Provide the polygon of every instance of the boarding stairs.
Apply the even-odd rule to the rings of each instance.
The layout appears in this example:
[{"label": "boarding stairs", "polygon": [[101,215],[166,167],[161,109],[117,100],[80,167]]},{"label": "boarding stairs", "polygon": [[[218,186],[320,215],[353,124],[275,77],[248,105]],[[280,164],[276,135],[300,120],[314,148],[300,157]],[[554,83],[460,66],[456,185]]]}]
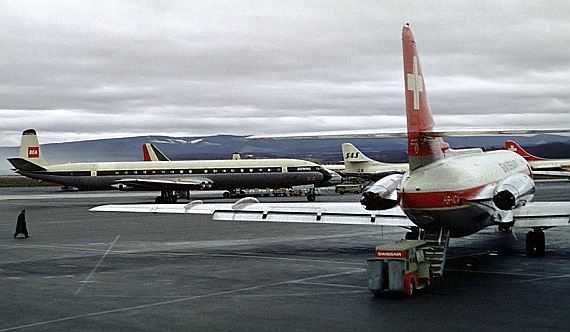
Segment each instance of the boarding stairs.
[{"label": "boarding stairs", "polygon": [[442,228],[438,230],[426,231],[424,234],[425,247],[424,254],[425,258],[431,265],[431,269],[434,277],[442,277],[444,269],[447,248],[449,243],[449,230],[444,230],[446,229]]}]

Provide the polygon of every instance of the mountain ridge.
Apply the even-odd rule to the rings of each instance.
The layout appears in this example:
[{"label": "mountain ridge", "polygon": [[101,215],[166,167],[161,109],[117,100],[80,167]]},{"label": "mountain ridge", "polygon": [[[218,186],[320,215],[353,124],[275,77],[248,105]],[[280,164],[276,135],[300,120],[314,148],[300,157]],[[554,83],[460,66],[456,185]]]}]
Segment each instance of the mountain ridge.
[{"label": "mountain ridge", "polygon": [[[139,161],[143,159],[142,148],[143,143],[152,143],[172,160],[221,159],[229,159],[236,151],[244,158],[292,158],[305,159],[324,164],[335,164],[342,163],[341,143],[350,142],[371,158],[386,162],[407,162],[407,143],[406,139],[350,139],[296,140],[248,140],[245,136],[225,135],[176,137],[153,135],[44,144],[41,145],[43,156],[49,163],[123,161]],[[502,136],[456,137],[445,138],[452,148],[481,147],[487,150],[504,148],[505,140],[513,140],[535,155],[548,158],[570,158],[570,136],[544,134],[532,136]],[[12,166],[6,159],[18,156],[19,147],[0,147],[0,158],[5,159],[0,165],[0,175],[14,174],[11,170]],[[41,144],[41,132],[39,138]]]}]

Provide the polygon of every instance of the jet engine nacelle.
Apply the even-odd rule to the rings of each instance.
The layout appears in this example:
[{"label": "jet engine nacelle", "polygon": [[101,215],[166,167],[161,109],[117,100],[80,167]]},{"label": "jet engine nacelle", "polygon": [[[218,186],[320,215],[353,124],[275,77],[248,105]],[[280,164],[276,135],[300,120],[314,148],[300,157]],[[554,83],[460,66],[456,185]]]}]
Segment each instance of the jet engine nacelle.
[{"label": "jet engine nacelle", "polygon": [[397,188],[400,183],[403,174],[391,174],[379,180],[364,190],[361,200],[361,204],[364,205],[367,210],[383,210],[392,208],[397,205]]},{"label": "jet engine nacelle", "polygon": [[493,201],[497,208],[504,210],[511,210],[524,205],[528,202],[530,202],[534,196],[535,188],[535,184],[532,178],[525,174],[520,173],[511,176],[499,182],[495,188],[493,196]]},{"label": "jet engine nacelle", "polygon": [[122,183],[118,183],[111,185],[111,186],[122,191],[128,191],[133,189],[133,187],[131,186],[126,185]]}]

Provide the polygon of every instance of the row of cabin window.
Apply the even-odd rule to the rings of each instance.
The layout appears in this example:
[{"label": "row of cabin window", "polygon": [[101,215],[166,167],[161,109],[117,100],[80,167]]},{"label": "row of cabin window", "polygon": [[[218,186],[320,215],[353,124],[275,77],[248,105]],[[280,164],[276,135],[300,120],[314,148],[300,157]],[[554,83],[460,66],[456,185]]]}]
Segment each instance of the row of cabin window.
[{"label": "row of cabin window", "polygon": [[[253,169],[215,169],[211,170],[205,169],[203,170],[177,170],[179,171],[173,170],[168,171],[164,170],[160,171],[155,170],[149,171],[143,170],[145,171],[115,171],[115,175],[126,174],[124,175],[131,174],[139,174],[139,172],[144,175],[149,174],[185,174],[185,172],[188,174],[199,173],[197,174],[220,173],[235,173],[239,171],[241,173],[247,173],[245,172],[253,173],[257,171]],[[263,169],[258,169],[257,172],[281,172],[282,170],[281,168],[273,169],[269,168],[265,170]]]}]

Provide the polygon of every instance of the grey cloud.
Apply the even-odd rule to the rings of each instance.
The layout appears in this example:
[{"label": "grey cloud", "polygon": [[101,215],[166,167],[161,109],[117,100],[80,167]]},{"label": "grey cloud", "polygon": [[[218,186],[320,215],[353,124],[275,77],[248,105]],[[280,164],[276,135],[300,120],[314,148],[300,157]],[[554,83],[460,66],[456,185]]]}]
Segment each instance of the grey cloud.
[{"label": "grey cloud", "polygon": [[[33,127],[39,131],[42,142],[151,134],[185,135],[230,134],[257,134],[348,129],[375,129],[404,124],[403,81],[400,34],[401,25],[410,22],[418,44],[426,86],[438,126],[463,122],[450,120],[454,116],[463,116],[473,126],[488,126],[489,120],[506,126],[568,124],[566,115],[570,110],[570,56],[567,51],[567,37],[570,33],[570,4],[558,1],[451,1],[422,1],[375,2],[364,1],[215,1],[158,3],[154,1],[128,2],[71,1],[54,3],[39,1],[4,2],[0,19],[0,78],[0,114],[6,121],[0,125],[0,132],[6,139],[0,145],[18,145],[21,130]],[[548,117],[512,116],[517,114],[548,114]]]}]

